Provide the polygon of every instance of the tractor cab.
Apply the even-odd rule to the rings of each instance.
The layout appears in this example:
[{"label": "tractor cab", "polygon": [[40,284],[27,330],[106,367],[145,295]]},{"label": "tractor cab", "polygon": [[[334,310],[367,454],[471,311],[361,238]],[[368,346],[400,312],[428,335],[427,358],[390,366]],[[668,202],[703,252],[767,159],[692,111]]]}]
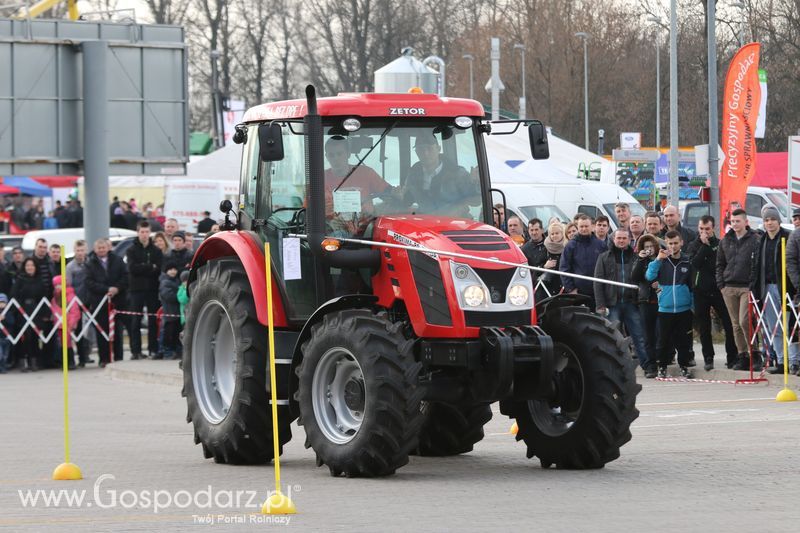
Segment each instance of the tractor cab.
[{"label": "tractor cab", "polygon": [[[482,136],[493,131],[491,123],[484,121],[483,110],[478,102],[420,94],[348,94],[318,100],[322,131],[321,168],[322,202],[312,197],[311,180],[306,178],[306,159],[309,146],[304,124],[305,102],[298,101],[267,104],[249,110],[234,139],[244,143],[240,196],[240,228],[254,230],[271,243],[273,259],[286,292],[288,318],[303,322],[326,300],[346,293],[372,293],[368,260],[347,265],[321,265],[327,274],[324,286],[312,282],[321,260],[313,254],[312,243],[300,241],[301,273],[298,280],[282,271],[283,240],[287,235],[308,233],[309,210],[320,209],[326,237],[372,239],[379,217],[439,217],[491,224],[493,220],[489,177]],[[546,138],[540,123],[532,122],[532,144],[539,146],[536,157],[546,157]],[[497,126],[509,133],[521,125],[517,123]]]}]

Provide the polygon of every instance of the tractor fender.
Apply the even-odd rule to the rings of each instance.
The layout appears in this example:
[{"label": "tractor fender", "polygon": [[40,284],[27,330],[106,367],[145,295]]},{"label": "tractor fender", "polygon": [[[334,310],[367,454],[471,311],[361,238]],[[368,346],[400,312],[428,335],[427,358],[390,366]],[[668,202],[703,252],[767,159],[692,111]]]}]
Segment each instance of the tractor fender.
[{"label": "tractor fender", "polygon": [[588,305],[591,301],[589,297],[584,295],[579,294],[561,293],[541,300],[541,301],[536,302],[536,313],[538,320],[541,320],[542,316],[546,313],[562,307]]},{"label": "tractor fender", "polygon": [[296,369],[302,361],[303,356],[301,347],[310,336],[313,325],[321,321],[324,316],[329,313],[345,309],[364,308],[371,308],[375,306],[378,300],[378,296],[365,294],[350,294],[331,299],[320,306],[308,319],[301,330],[294,347],[289,375],[290,377],[289,390],[290,408],[293,416],[298,414],[298,406],[294,396],[299,384],[299,379],[296,373]]},{"label": "tractor fender", "polygon": [[[221,231],[205,239],[195,253],[192,261],[189,280],[187,285],[191,286],[197,275],[197,269],[207,262],[214,259],[233,256],[239,259],[247,276],[256,308],[257,318],[260,323],[264,325],[268,324],[266,293],[264,246],[263,240],[255,233],[250,231]],[[280,291],[275,281],[275,270],[273,266],[273,315],[276,327],[287,327],[287,323]]]}]

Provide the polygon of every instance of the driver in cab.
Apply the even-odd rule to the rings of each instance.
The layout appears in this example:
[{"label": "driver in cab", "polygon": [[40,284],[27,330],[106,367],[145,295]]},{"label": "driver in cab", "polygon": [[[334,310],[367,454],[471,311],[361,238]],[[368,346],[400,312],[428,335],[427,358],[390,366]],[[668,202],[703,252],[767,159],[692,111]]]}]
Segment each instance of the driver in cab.
[{"label": "driver in cab", "polygon": [[470,174],[462,167],[444,158],[441,153],[441,148],[433,133],[417,136],[415,142],[414,149],[419,161],[412,166],[405,184],[403,198],[408,205],[416,203],[423,210],[429,213],[442,209],[447,210],[447,206],[460,206],[459,200],[473,193],[477,188],[470,186]]}]

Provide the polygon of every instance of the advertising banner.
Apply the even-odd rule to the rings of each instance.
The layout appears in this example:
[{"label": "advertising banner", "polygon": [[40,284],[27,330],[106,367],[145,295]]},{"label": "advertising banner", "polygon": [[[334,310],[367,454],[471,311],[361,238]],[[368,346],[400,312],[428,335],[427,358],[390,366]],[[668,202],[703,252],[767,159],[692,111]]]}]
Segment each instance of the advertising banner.
[{"label": "advertising banner", "polygon": [[761,92],[758,74],[760,43],[750,43],[741,48],[735,55],[730,63],[725,83],[722,113],[721,137],[723,149],[727,156],[722,166],[719,179],[720,189],[720,220],[726,221],[730,212],[738,205],[744,208],[747,188],[755,173],[757,156],[755,136],[755,129],[760,106]]},{"label": "advertising banner", "polygon": [[800,136],[790,136],[788,144],[788,155],[789,159],[788,166],[788,176],[789,180],[788,185],[789,197],[792,208],[796,208],[800,207]]},{"label": "advertising banner", "polygon": [[767,74],[765,70],[758,69],[761,92],[761,98],[758,117],[757,120],[755,138],[763,139],[765,135],[766,117],[766,111],[768,95],[767,82]]}]

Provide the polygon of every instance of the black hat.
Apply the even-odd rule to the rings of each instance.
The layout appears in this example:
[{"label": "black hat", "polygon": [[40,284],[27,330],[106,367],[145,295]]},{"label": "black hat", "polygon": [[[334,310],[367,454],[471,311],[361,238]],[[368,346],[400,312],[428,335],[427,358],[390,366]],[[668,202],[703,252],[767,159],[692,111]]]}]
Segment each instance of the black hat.
[{"label": "black hat", "polygon": [[176,231],[175,233],[174,231],[172,238],[179,237],[180,239],[185,241],[186,240],[186,236],[184,232],[182,231]]},{"label": "black hat", "polygon": [[796,210],[795,208],[792,214],[792,217],[795,217],[800,216],[800,208],[796,208]]}]

